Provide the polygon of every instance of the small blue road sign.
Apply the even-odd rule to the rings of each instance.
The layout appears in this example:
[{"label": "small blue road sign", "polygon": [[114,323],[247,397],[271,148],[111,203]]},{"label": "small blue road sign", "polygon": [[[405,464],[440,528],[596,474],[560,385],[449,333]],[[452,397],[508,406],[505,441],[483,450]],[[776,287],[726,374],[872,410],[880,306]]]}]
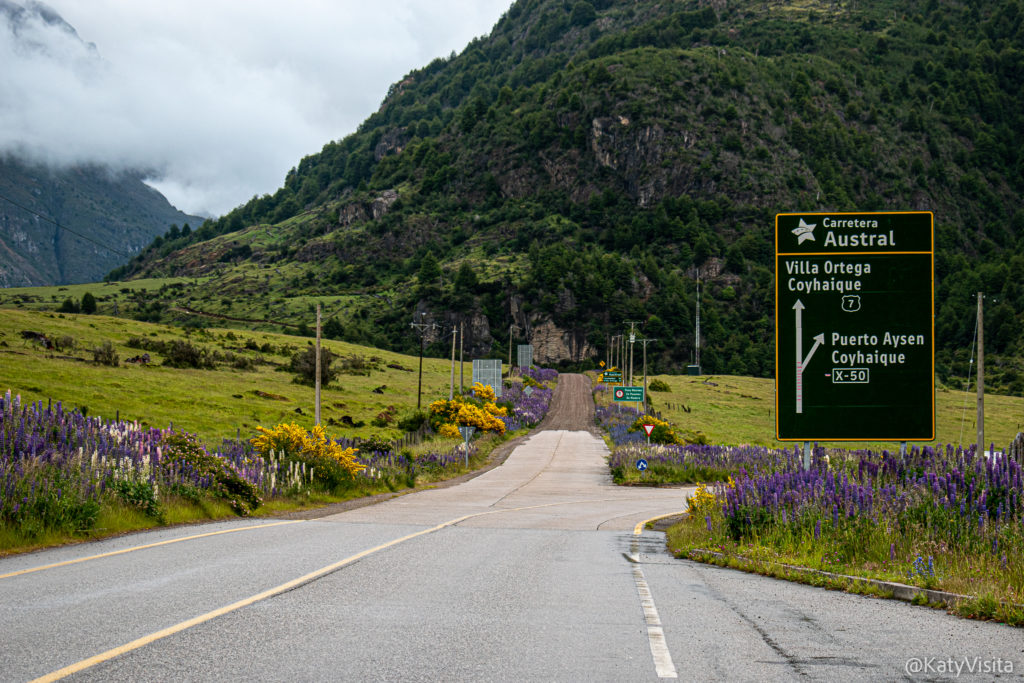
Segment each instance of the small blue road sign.
[{"label": "small blue road sign", "polygon": [[637,462],[637,469],[641,471],[641,472],[645,471],[648,467],[648,462],[644,459],[639,459]]}]

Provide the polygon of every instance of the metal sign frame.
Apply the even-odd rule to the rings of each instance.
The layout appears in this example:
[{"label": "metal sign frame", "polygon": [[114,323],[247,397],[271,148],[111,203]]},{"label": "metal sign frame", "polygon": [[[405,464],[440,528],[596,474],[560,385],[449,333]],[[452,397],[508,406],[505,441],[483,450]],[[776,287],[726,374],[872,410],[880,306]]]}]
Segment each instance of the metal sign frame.
[{"label": "metal sign frame", "polygon": [[935,438],[934,227],[932,212],[890,212],[860,213],[818,212],[777,214],[775,236],[776,436],[781,441],[929,441]]},{"label": "metal sign frame", "polygon": [[502,398],[502,360],[498,359],[474,359],[472,367],[472,382],[492,387],[495,393],[496,398]]},{"label": "metal sign frame", "polygon": [[533,358],[534,352],[533,345],[529,344],[521,345],[523,344],[517,346],[517,365],[521,368],[533,366]]}]

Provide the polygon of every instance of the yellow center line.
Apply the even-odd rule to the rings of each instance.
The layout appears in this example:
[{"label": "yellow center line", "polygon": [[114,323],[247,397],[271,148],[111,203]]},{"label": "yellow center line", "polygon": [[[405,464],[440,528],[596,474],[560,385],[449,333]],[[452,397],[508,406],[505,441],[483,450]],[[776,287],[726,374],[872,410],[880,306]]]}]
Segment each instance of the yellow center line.
[{"label": "yellow center line", "polygon": [[647,519],[640,522],[635,526],[633,532],[634,536],[641,536],[644,527],[649,523],[662,519],[682,514],[686,511],[679,511],[658,516]]},{"label": "yellow center line", "polygon": [[426,535],[475,517],[506,512],[519,511],[563,505],[568,505],[592,501],[572,501],[544,504],[515,508],[496,509],[462,516],[402,537],[363,551],[322,568],[260,593],[145,636],[35,679],[29,683],[42,683],[56,681],[185,630],[268,598],[275,596],[304,584],[375,553],[420,536]]},{"label": "yellow center line", "polygon": [[0,575],[0,579],[56,568],[93,560],[119,555],[141,550],[207,537],[237,532],[298,523],[305,520],[288,520],[271,523],[235,528],[177,538],[90,556],[60,562],[16,571]]}]

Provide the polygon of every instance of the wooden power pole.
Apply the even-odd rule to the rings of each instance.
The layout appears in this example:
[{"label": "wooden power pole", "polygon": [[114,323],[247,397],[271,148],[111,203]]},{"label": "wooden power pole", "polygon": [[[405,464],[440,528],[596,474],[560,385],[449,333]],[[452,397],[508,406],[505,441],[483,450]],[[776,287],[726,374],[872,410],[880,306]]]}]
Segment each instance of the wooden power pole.
[{"label": "wooden power pole", "polygon": [[315,365],[315,425],[319,425],[321,420],[321,306],[319,302],[317,305],[316,334]]},{"label": "wooden power pole", "polygon": [[984,346],[983,323],[983,295],[980,291],[977,295],[977,323],[978,331],[977,335],[978,351],[977,378],[977,438],[978,450],[982,455],[986,451],[984,431]]}]

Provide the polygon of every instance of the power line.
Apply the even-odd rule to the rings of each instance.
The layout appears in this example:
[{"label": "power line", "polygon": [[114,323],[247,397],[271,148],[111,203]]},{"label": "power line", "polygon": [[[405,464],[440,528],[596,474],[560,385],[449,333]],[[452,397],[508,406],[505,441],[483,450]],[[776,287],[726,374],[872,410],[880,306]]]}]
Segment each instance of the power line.
[{"label": "power line", "polygon": [[131,255],[117,250],[101,243],[91,238],[65,226],[52,219],[49,218],[1,194],[0,198],[19,208],[24,210],[42,220],[50,223],[62,230],[64,230],[99,247],[125,258],[131,258]]}]

